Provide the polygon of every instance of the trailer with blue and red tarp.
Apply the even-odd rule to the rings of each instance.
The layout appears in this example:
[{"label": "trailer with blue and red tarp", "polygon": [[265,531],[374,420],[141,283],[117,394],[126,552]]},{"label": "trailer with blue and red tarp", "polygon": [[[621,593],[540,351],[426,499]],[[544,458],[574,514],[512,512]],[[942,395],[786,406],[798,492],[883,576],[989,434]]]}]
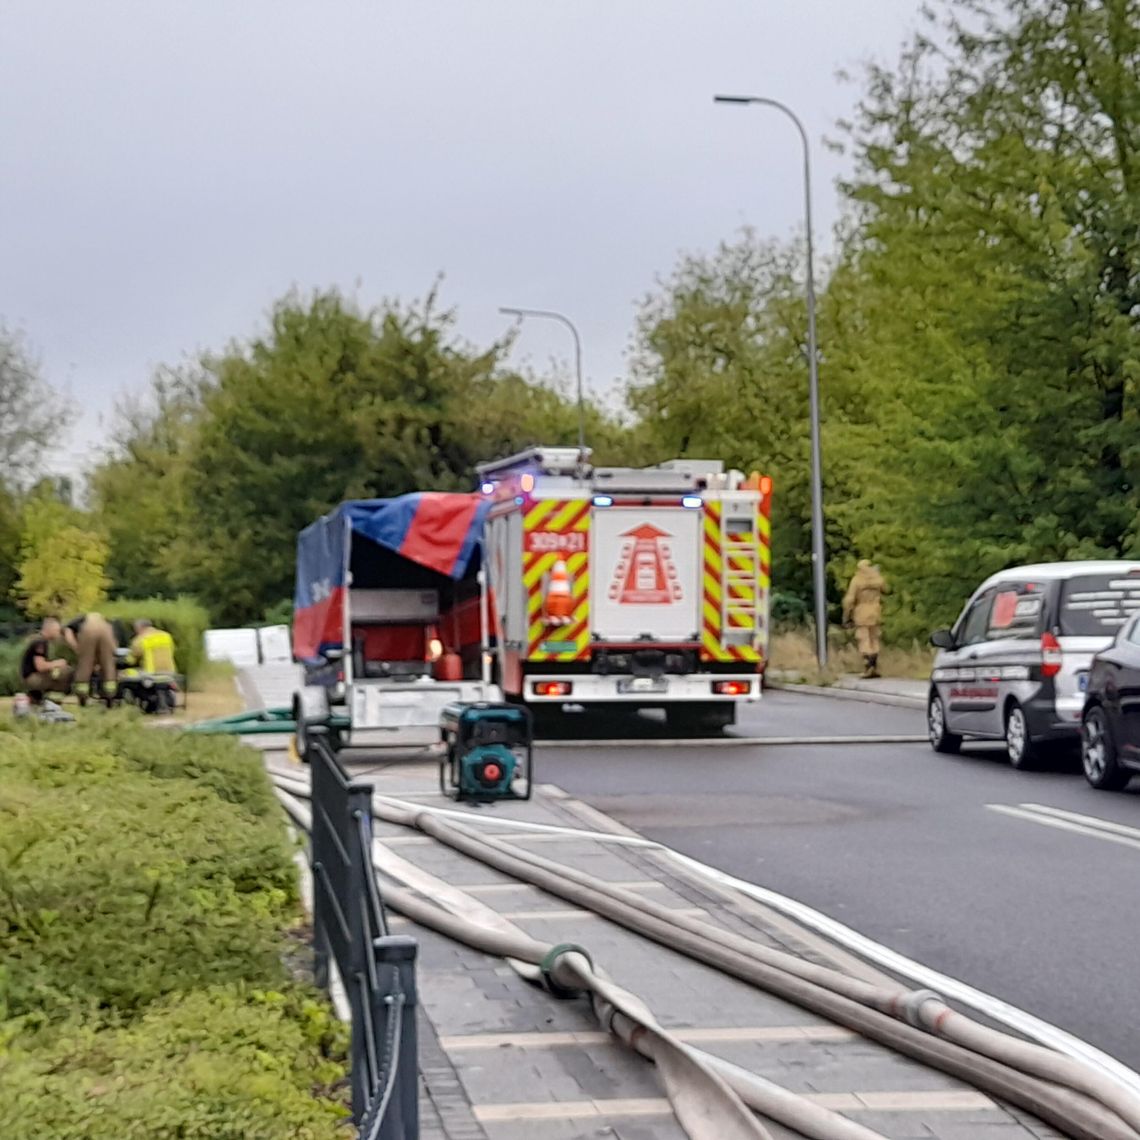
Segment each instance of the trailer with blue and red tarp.
[{"label": "trailer with blue and red tarp", "polygon": [[499,700],[498,690],[488,682],[487,596],[482,587],[482,532],[490,505],[481,495],[456,493],[413,493],[394,498],[346,501],[302,531],[298,538],[293,633],[293,656],[304,668],[306,685],[325,689],[333,706],[343,705],[351,733],[368,732],[370,744],[426,745],[439,742],[440,713],[448,703]]}]

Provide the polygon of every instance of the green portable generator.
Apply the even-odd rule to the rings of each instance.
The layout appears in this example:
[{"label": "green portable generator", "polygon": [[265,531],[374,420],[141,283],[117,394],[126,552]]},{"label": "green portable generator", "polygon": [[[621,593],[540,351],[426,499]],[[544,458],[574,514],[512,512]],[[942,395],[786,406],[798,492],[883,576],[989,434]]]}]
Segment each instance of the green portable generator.
[{"label": "green portable generator", "polygon": [[504,799],[530,799],[533,782],[533,762],[532,751],[533,729],[530,711],[520,706],[502,703],[452,703],[441,711],[440,726],[445,752],[440,762],[440,785],[442,793],[454,799],[481,802]]}]

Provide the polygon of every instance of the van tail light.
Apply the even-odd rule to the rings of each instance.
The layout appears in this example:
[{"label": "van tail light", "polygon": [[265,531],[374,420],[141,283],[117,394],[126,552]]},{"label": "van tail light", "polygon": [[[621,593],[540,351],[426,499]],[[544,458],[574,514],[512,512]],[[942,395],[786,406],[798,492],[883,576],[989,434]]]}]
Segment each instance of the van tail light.
[{"label": "van tail light", "polygon": [[540,681],[534,683],[534,695],[548,697],[569,696],[572,692],[572,683],[559,681]]},{"label": "van tail light", "polygon": [[1054,677],[1060,673],[1062,665],[1062,652],[1060,644],[1055,636],[1050,632],[1045,632],[1041,639],[1042,661],[1042,676],[1048,678]]},{"label": "van tail light", "polygon": [[713,693],[718,695],[735,696],[741,696],[749,694],[751,690],[751,682],[739,680],[733,680],[729,681],[723,681],[713,682],[712,688]]}]

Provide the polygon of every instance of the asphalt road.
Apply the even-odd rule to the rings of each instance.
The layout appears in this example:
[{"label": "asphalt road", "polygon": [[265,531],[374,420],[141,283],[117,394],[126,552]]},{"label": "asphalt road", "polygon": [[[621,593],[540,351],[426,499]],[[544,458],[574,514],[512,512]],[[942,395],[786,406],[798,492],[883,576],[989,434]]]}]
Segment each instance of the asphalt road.
[{"label": "asphalt road", "polygon": [[[1140,990],[1134,981],[1140,938],[1136,879],[1140,872],[1140,844],[1077,833],[999,812],[991,806],[1041,805],[1140,828],[1140,792],[1100,793],[1089,788],[1075,766],[1041,773],[1014,772],[994,748],[982,746],[957,757],[936,755],[924,744],[898,744],[705,747],[697,740],[687,747],[541,748],[538,780],[555,783],[647,836],[728,872],[798,899],[900,952],[1045,1018],[1140,1069]],[[923,711],[775,691],[745,717],[739,731],[749,736],[891,735],[923,732]],[[658,731],[644,724],[625,728],[634,737]],[[600,735],[617,735],[611,724]]]}]

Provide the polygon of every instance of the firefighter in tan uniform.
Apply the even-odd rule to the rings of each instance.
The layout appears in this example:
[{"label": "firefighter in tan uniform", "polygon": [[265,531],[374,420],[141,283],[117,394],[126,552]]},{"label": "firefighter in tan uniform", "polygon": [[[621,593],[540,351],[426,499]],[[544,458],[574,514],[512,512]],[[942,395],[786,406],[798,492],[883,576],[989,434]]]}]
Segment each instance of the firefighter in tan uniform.
[{"label": "firefighter in tan uniform", "polygon": [[112,626],[101,614],[92,612],[80,615],[64,627],[64,636],[77,658],[74,680],[74,690],[81,705],[85,705],[91,695],[91,682],[94,671],[98,667],[99,681],[98,690],[93,695],[109,702],[116,692],[116,639]]},{"label": "firefighter in tan uniform", "polygon": [[889,593],[889,586],[877,566],[872,565],[869,560],[861,560],[850,582],[843,601],[843,611],[844,623],[853,625],[855,629],[857,646],[864,659],[865,667],[863,675],[866,679],[878,677],[877,661],[880,650],[882,607],[881,600],[883,595]]}]

